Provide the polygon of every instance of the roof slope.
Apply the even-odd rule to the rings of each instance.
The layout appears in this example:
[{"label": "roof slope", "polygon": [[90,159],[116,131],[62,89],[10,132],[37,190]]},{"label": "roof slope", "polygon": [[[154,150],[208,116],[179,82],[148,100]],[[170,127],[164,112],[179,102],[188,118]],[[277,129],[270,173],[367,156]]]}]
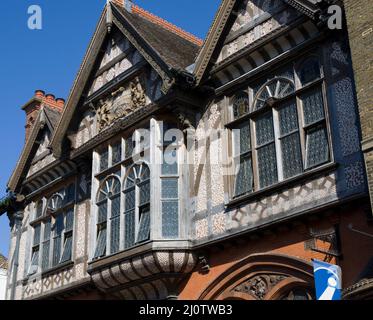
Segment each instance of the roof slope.
[{"label": "roof slope", "polygon": [[131,13],[124,8],[114,3],[113,4],[123,16],[149,44],[169,66],[175,69],[184,69],[194,63],[203,41],[173,25],[134,5],[133,4]]},{"label": "roof slope", "polygon": [[60,121],[61,116],[61,112],[60,112],[53,108],[51,108],[46,105],[45,104],[44,109],[46,116],[48,119],[53,130],[57,126],[59,119]]},{"label": "roof slope", "polygon": [[8,269],[8,261],[6,257],[4,257],[1,253],[0,256],[0,269]]},{"label": "roof slope", "polygon": [[8,187],[11,191],[15,192],[21,178],[23,174],[26,169],[27,165],[30,160],[32,151],[36,140],[40,131],[43,130],[45,123],[47,126],[51,133],[53,133],[61,117],[61,113],[58,111],[45,105],[41,109],[34,124],[29,137],[25,144],[15,168],[8,182]]}]

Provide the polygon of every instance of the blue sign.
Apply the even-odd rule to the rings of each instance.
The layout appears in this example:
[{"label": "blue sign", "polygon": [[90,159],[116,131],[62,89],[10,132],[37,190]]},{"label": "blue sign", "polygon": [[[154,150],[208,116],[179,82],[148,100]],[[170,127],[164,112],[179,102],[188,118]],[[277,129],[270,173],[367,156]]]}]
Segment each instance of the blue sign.
[{"label": "blue sign", "polygon": [[341,269],[339,266],[316,260],[313,260],[314,270],[314,274],[316,293],[317,300],[341,300],[341,296],[342,286],[341,287],[342,279],[342,274]]}]

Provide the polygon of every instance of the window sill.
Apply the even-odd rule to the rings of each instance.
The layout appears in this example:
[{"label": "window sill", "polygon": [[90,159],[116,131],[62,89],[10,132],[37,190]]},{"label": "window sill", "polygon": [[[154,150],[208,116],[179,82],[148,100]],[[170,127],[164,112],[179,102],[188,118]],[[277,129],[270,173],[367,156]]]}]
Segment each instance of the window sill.
[{"label": "window sill", "polygon": [[97,259],[88,262],[88,272],[92,272],[94,270],[101,269],[114,264],[112,263],[118,263],[122,261],[127,260],[146,253],[159,250],[162,251],[175,250],[173,251],[182,250],[186,250],[190,249],[190,244],[189,240],[183,239],[174,239],[172,240],[149,240],[130,248],[124,250],[114,254]]},{"label": "window sill", "polygon": [[306,180],[312,177],[322,174],[335,170],[338,166],[338,164],[334,162],[323,165],[323,166],[313,169],[312,169],[294,177],[287,179],[276,184],[254,192],[236,198],[231,200],[230,202],[226,204],[226,209],[230,209],[236,207],[238,207],[252,200],[268,196],[274,193],[288,188]]}]

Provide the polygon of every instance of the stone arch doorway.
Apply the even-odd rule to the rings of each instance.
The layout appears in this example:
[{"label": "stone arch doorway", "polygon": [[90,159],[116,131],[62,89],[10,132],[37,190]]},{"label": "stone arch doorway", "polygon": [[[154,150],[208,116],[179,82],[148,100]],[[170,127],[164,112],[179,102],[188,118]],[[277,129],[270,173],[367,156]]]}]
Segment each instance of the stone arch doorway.
[{"label": "stone arch doorway", "polygon": [[199,299],[204,300],[310,300],[314,299],[313,278],[313,272],[312,265],[306,261],[285,255],[275,254],[254,254],[244,259],[232,266],[211,283],[202,294]]}]

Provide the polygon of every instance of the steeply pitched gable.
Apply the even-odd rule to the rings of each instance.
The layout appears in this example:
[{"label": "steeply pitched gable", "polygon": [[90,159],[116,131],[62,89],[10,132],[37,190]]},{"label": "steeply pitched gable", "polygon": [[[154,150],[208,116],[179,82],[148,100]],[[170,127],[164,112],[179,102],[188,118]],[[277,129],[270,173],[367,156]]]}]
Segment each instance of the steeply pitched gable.
[{"label": "steeply pitched gable", "polygon": [[11,191],[16,192],[22,180],[27,177],[33,161],[38,152],[41,154],[45,148],[46,151],[48,144],[42,142],[46,139],[49,143],[49,138],[52,134],[56,125],[58,122],[61,115],[59,111],[58,111],[46,105],[42,106],[32,129],[30,136],[26,142],[16,166],[8,182],[8,187]]},{"label": "steeply pitched gable", "polygon": [[[194,73],[196,77],[197,85],[202,80],[206,73],[216,62],[218,60],[223,46],[229,41],[229,37],[235,36],[234,33],[235,24],[239,23],[239,19],[250,19],[250,13],[245,17],[240,16],[240,12],[242,12],[242,6],[247,3],[247,1],[235,0],[222,0],[221,4],[203,46],[197,58]],[[301,14],[303,14],[314,20],[321,19],[321,9],[327,5],[327,1],[321,0],[256,0],[256,6],[262,8],[262,9],[275,7],[277,2],[282,2],[297,10]],[[251,26],[258,22],[261,18],[254,14],[251,17],[251,21],[245,21],[246,23],[251,22]],[[248,0],[249,4],[254,1]],[[286,20],[283,24],[287,24]]]},{"label": "steeply pitched gable", "polygon": [[109,33],[115,29],[120,31],[129,42],[141,55],[144,59],[156,72],[161,77],[163,84],[161,88],[164,94],[173,86],[175,74],[180,70],[184,70],[188,66],[193,63],[196,55],[199,49],[198,45],[200,41],[191,35],[185,32],[164,22],[161,23],[161,19],[135,6],[129,10],[117,5],[116,3],[109,2],[104,9],[95,32],[75,81],[72,88],[60,121],[56,129],[52,138],[51,145],[54,153],[57,157],[61,155],[62,147],[62,143],[65,137],[77,106],[88,83],[91,78],[103,45],[110,35]]}]

